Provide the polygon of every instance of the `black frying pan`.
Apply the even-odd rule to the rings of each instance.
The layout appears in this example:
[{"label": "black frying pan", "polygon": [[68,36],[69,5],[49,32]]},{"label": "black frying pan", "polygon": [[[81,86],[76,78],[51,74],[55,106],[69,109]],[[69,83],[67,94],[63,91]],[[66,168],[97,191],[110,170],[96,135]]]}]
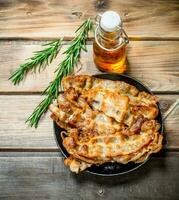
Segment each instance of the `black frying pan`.
[{"label": "black frying pan", "polygon": [[[141,166],[148,161],[146,160],[145,162],[137,164],[130,162],[128,164],[112,163],[107,163],[97,166],[94,165],[86,170],[86,172],[90,172],[89,173],[98,175],[103,176],[110,176],[121,175],[133,171]],[[94,75],[94,77],[99,78],[113,80],[117,80],[124,81],[134,86],[140,91],[144,91],[149,93],[152,94],[152,93],[149,88],[137,80],[131,77],[126,75],[106,74],[96,74],[98,75]],[[54,121],[54,127],[56,139],[60,149],[65,158],[66,157],[70,156],[69,155],[65,148],[64,148],[62,143],[63,141],[60,134],[64,129],[60,128]],[[159,113],[157,118],[156,118],[161,125],[160,132],[161,134],[163,131],[163,124],[162,117],[159,105],[158,103],[159,111]]]}]

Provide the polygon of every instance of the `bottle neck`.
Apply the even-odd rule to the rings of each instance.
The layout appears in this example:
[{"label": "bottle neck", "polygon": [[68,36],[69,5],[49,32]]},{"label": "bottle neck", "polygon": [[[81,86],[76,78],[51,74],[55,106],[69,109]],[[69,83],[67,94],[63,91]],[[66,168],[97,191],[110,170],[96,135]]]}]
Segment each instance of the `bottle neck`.
[{"label": "bottle neck", "polygon": [[96,31],[95,38],[98,43],[105,48],[110,49],[115,49],[120,47],[124,45],[125,43],[125,41],[122,35],[122,29],[117,29],[116,31],[112,32],[107,32],[103,30],[100,26],[99,24],[96,29]]}]

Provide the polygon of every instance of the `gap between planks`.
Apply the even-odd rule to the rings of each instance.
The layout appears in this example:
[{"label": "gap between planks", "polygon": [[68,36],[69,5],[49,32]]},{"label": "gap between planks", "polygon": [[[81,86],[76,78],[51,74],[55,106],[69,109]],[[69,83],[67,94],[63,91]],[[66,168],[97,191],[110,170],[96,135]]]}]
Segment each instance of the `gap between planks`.
[{"label": "gap between planks", "polygon": [[[0,95],[8,95],[6,96],[11,95],[30,95],[28,96],[33,95],[41,95],[43,91],[9,91],[5,92],[7,91],[4,92],[0,91]],[[179,95],[179,91],[153,91],[151,90],[153,94],[158,95]]]},{"label": "gap between planks", "polygon": [[[137,36],[128,36],[129,40],[134,41],[179,41],[179,37],[178,36],[174,37],[160,36],[139,36],[135,35]],[[34,38],[28,37],[0,37],[0,42],[3,41],[49,41],[58,39],[61,37],[32,37]],[[68,42],[74,39],[74,37],[63,37],[63,40]],[[94,40],[94,37],[89,37],[88,40],[90,42]]]},{"label": "gap between planks", "polygon": [[[60,153],[61,157],[63,157],[59,148],[58,147],[56,148],[0,148],[0,155],[3,151],[4,154],[4,152],[11,153],[15,152],[18,153]],[[179,149],[177,148],[170,147],[168,150],[168,148],[164,146],[163,148],[162,155],[163,153],[172,152],[179,152]]]}]

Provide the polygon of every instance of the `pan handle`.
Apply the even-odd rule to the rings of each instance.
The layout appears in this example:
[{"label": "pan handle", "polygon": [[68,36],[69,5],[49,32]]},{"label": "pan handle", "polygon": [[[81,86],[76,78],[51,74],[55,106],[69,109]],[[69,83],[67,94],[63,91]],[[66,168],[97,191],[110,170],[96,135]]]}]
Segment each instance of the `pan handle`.
[{"label": "pan handle", "polygon": [[169,108],[164,114],[163,117],[164,122],[167,118],[175,109],[179,104],[179,100],[178,98],[175,102],[175,103],[172,104]]}]

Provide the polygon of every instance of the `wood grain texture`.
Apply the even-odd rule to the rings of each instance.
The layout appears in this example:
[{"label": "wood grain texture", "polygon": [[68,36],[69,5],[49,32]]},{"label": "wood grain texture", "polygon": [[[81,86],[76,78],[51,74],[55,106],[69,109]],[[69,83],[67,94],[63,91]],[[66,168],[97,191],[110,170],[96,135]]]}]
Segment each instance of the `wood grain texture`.
[{"label": "wood grain texture", "polygon": [[[128,74],[138,79],[144,83],[148,86],[154,91],[159,92],[159,91],[166,92],[166,91],[173,92],[179,92],[179,41],[172,42],[170,41],[131,41],[128,47],[127,52],[129,65],[127,73]],[[43,42],[32,41],[26,42],[8,41],[10,42],[0,42],[1,47],[0,50],[0,78],[1,82],[0,87],[0,93],[17,92],[40,92],[45,89],[54,76],[54,72],[58,64],[63,57],[60,53],[55,61],[43,72],[39,74],[34,74],[30,73],[22,83],[18,86],[13,86],[8,79],[10,75],[28,57],[32,56],[32,52],[41,49],[40,44],[43,44]],[[86,53],[83,52],[81,56],[81,63],[79,63],[77,69],[75,70],[76,74],[91,74],[100,73],[95,66],[93,62],[93,58],[92,45],[88,45],[88,52]],[[66,49],[68,45],[64,45],[60,52],[62,52]]]},{"label": "wood grain texture", "polygon": [[[55,138],[53,128],[53,123],[49,116],[49,112],[40,122],[38,129],[30,128],[24,123],[27,118],[31,113],[35,107],[40,101],[42,97],[38,95],[0,95],[0,112],[1,110],[0,119],[0,137],[1,135],[0,144],[0,150],[3,151],[14,151],[58,151],[58,147]],[[167,144],[164,146],[169,150],[179,150],[179,126],[178,122],[179,118],[179,105],[165,121],[165,129],[166,137],[165,139]],[[165,112],[178,98],[179,100],[179,95],[160,95],[160,100],[162,111]]]},{"label": "wood grain texture", "polygon": [[43,118],[37,130],[33,128],[28,127],[25,123],[27,118],[43,97],[39,96],[30,96],[26,95],[14,96],[5,96],[1,95],[0,98],[0,112],[1,110],[0,119],[0,137],[1,135],[0,144],[1,148],[21,148],[19,149],[28,148],[34,149],[39,148],[48,148],[57,149],[55,138],[53,132],[53,124],[50,118],[50,112]]},{"label": "wood grain texture", "polygon": [[114,10],[120,13],[120,14],[123,19],[125,28],[130,37],[136,37],[139,39],[142,37],[166,37],[179,39],[179,2],[176,0],[155,0],[149,1],[143,0],[137,1],[139,0],[115,0],[111,1],[105,0],[93,0],[89,1],[75,0],[65,0],[61,1],[55,0],[31,0],[25,1],[15,0],[0,0],[0,38],[54,38],[62,36],[70,37],[73,36],[76,29],[87,17],[94,17],[97,13],[106,11],[107,10]]},{"label": "wood grain texture", "polygon": [[179,154],[175,153],[175,154],[168,153],[167,155],[160,157],[160,156],[151,158],[145,165],[133,172],[127,175],[118,176],[110,178],[111,177],[99,177],[85,173],[78,175],[73,174],[64,166],[62,158],[58,157],[0,157],[0,199],[11,199],[15,200],[24,199],[35,199],[42,200],[46,199],[81,200],[93,200],[98,199],[109,200],[121,199],[125,200],[127,199],[136,200],[141,199],[154,200],[175,200],[179,199],[179,193],[177,192],[179,179]]}]

